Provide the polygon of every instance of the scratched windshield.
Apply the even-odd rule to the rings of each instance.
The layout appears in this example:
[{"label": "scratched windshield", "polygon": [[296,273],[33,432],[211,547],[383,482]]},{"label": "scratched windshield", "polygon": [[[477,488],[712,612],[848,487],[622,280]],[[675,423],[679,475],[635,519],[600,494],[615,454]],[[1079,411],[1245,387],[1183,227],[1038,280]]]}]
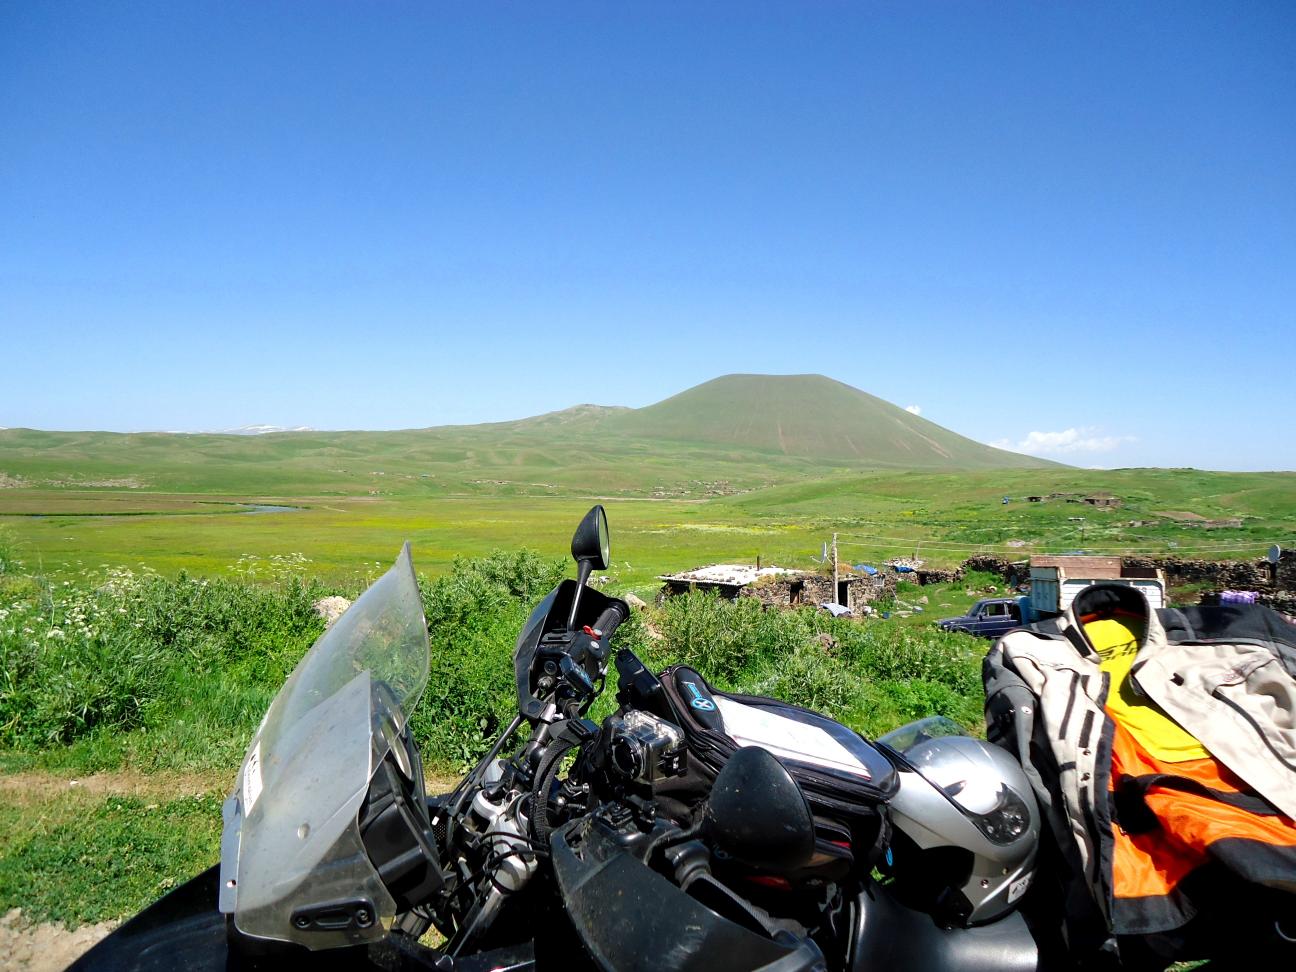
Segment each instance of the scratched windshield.
[{"label": "scratched windshield", "polygon": [[[407,543],[393,567],[361,596],[310,649],[275,698],[250,745],[234,791],[226,805],[226,829],[222,851],[222,910],[233,911],[237,927],[246,934],[324,948],[382,937],[396,908],[364,851],[357,819],[373,772],[390,751],[425,686],[428,669],[428,639],[420,596]],[[374,920],[367,928],[299,929],[293,913],[322,901],[366,899],[373,907]]]}]

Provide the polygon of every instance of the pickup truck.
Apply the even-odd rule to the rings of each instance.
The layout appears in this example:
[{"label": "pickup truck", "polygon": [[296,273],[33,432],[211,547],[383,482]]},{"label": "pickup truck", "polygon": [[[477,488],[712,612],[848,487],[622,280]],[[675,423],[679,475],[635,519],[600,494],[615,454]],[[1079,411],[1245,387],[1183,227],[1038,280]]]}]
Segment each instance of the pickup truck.
[{"label": "pickup truck", "polygon": [[948,631],[961,631],[978,636],[995,639],[1010,630],[1023,625],[1020,606],[1015,598],[996,598],[977,601],[965,616],[943,619],[935,622],[940,629]]}]

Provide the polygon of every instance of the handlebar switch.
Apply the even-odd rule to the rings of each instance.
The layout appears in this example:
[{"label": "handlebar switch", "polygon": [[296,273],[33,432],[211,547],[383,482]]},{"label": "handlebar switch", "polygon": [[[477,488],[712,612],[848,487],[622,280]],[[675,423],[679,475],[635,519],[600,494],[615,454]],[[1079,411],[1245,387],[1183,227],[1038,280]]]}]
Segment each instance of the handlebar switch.
[{"label": "handlebar switch", "polygon": [[564,681],[574,689],[583,694],[592,694],[594,690],[593,681],[583,668],[574,661],[570,656],[564,655],[559,659],[558,666],[559,672]]},{"label": "handlebar switch", "polygon": [[587,658],[592,658],[602,666],[610,651],[609,642],[601,637],[601,633],[599,629],[588,626],[573,635],[568,651],[571,656],[579,663],[585,663]]}]

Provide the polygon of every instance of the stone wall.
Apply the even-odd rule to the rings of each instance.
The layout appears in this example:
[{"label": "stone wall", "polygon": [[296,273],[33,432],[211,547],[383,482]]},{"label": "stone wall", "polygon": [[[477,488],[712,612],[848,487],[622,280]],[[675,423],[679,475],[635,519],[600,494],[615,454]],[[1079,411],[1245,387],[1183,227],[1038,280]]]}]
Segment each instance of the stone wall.
[{"label": "stone wall", "polygon": [[[1204,583],[1220,589],[1233,589],[1286,592],[1296,592],[1296,551],[1284,551],[1275,570],[1264,558],[1252,560],[1202,560],[1177,557],[1150,557],[1126,556],[1121,558],[1122,565],[1128,568],[1159,569],[1165,572],[1167,584],[1173,586]],[[956,569],[920,569],[914,576],[920,585],[960,581],[968,570],[992,573],[1008,581],[1013,578],[1025,580],[1027,573],[1022,567],[1005,558],[988,555],[978,555],[966,560]]]},{"label": "stone wall", "polygon": [[1287,591],[1296,591],[1296,550],[1284,550],[1281,555],[1275,571],[1276,576],[1275,587],[1280,590]]},{"label": "stone wall", "polygon": [[1012,579],[1023,582],[1029,575],[1028,569],[1005,558],[989,555],[977,555],[966,560],[956,569],[920,568],[912,575],[918,584],[923,585],[958,582],[970,571],[985,572],[997,575],[1006,582]]},{"label": "stone wall", "polygon": [[1287,591],[1281,592],[1261,594],[1257,602],[1263,604],[1290,617],[1296,618],[1296,593]]},{"label": "stone wall", "polygon": [[[1261,601],[1287,613],[1296,610],[1296,551],[1284,551],[1276,568],[1264,559],[1240,561],[1217,561],[1170,557],[1121,557],[1123,567],[1164,570],[1168,586],[1206,584],[1217,590],[1232,589],[1261,591]],[[873,577],[852,575],[841,578],[849,584],[847,604],[854,609],[894,594],[898,579],[912,580],[921,585],[961,581],[969,570],[994,574],[1006,581],[1025,581],[1029,572],[1011,560],[991,555],[979,555],[967,559],[956,569],[919,569],[905,576],[885,571]],[[686,592],[692,585],[699,589],[713,587],[726,597],[752,597],[770,607],[788,607],[795,603],[816,605],[837,600],[831,577],[817,574],[804,574],[797,577],[772,579],[744,587],[667,582],[659,597]]]},{"label": "stone wall", "polygon": [[849,581],[850,585],[849,590],[850,601],[848,605],[853,608],[874,602],[881,599],[894,596],[897,582],[897,575],[892,572],[884,572],[874,576],[851,577]]},{"label": "stone wall", "polygon": [[964,561],[960,568],[961,574],[970,571],[986,572],[998,575],[1006,581],[1012,576],[1022,580],[1029,576],[1029,571],[1005,558],[989,555],[977,555]]},{"label": "stone wall", "polygon": [[1217,561],[1188,559],[1175,557],[1140,557],[1128,556],[1121,559],[1125,566],[1158,569],[1165,571],[1167,584],[1171,586],[1206,583],[1216,587],[1228,589],[1258,590],[1270,587],[1270,566],[1265,559],[1246,561]]},{"label": "stone wall", "polygon": [[961,567],[956,569],[923,568],[916,571],[918,585],[924,585],[955,582],[961,580],[965,570]]},{"label": "stone wall", "polygon": [[[784,607],[800,605],[815,605],[838,601],[831,576],[808,574],[799,577],[771,579],[742,588],[738,596],[754,598],[767,607]],[[880,574],[875,577],[859,576],[845,576],[840,579],[847,583],[847,606],[854,609],[895,593],[894,575]]]},{"label": "stone wall", "polygon": [[[814,599],[818,586],[816,577],[810,575],[793,578],[782,577],[766,579],[759,583],[742,587],[737,597],[757,599],[765,607],[785,607],[819,602]],[[826,586],[832,586],[830,580]]]}]

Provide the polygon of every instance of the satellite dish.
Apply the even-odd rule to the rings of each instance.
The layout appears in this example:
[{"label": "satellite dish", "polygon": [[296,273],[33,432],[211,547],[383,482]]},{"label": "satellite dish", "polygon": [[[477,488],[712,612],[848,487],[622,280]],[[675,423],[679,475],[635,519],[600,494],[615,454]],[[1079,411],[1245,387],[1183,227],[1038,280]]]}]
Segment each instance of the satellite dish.
[{"label": "satellite dish", "polygon": [[1277,544],[1273,544],[1268,551],[1268,561],[1272,564],[1278,564],[1282,554],[1282,548]]}]

